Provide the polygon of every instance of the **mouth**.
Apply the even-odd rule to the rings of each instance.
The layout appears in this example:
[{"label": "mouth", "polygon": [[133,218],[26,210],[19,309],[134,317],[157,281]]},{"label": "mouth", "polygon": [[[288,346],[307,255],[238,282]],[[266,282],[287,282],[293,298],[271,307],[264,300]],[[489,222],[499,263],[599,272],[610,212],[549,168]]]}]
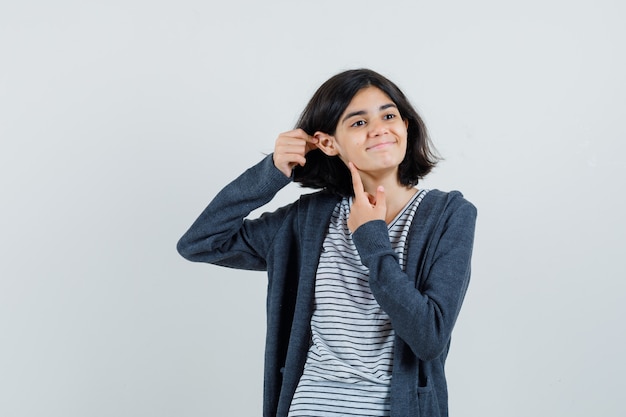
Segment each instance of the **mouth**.
[{"label": "mouth", "polygon": [[387,141],[379,143],[378,143],[366,148],[366,151],[374,150],[379,150],[384,149],[396,143],[394,142],[396,141]]}]

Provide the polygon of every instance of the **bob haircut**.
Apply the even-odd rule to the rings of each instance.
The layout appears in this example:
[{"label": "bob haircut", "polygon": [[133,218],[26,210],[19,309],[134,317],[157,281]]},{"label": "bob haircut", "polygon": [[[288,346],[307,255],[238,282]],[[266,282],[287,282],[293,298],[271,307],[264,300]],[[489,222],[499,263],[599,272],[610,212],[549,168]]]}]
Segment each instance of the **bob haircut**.
[{"label": "bob haircut", "polygon": [[[396,105],[403,120],[408,120],[407,145],[405,157],[399,166],[398,179],[402,185],[414,186],[431,171],[440,159],[429,138],[424,122],[403,93],[395,84],[383,76],[369,69],[355,69],[342,72],[330,78],[319,87],[301,114],[296,126],[312,136],[317,130],[334,136],[340,118],[355,95],[364,88],[373,86],[385,93]],[[328,156],[318,149],[307,152],[305,165],[294,167],[294,181],[299,183],[304,187],[323,189],[345,197],[354,195],[351,174],[348,168],[338,156]]]}]

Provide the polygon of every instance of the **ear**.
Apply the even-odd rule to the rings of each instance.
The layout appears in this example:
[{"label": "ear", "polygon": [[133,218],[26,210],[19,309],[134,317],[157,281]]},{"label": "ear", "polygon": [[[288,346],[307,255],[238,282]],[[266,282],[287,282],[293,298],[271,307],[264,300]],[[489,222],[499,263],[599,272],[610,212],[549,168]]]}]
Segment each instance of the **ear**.
[{"label": "ear", "polygon": [[319,141],[316,145],[322,152],[328,156],[335,156],[339,154],[339,150],[336,141],[335,137],[322,132],[317,131],[313,136]]}]

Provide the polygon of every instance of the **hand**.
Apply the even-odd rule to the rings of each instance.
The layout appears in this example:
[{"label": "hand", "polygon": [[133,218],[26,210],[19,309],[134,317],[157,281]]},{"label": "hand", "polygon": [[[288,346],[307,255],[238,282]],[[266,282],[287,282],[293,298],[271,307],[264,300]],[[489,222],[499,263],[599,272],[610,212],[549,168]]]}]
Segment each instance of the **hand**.
[{"label": "hand", "polygon": [[304,166],[306,162],[305,156],[310,150],[315,149],[318,141],[315,137],[308,135],[303,129],[298,129],[281,133],[275,141],[275,147],[273,157],[274,165],[289,178],[293,169],[297,165]]},{"label": "hand", "polygon": [[349,230],[353,233],[359,227],[368,221],[377,220],[385,220],[386,214],[386,203],[384,187],[382,185],[377,187],[376,195],[373,196],[365,191],[362,182],[360,175],[355,165],[350,161],[348,165],[352,178],[352,182],[355,196],[350,211],[349,219],[347,223]]}]

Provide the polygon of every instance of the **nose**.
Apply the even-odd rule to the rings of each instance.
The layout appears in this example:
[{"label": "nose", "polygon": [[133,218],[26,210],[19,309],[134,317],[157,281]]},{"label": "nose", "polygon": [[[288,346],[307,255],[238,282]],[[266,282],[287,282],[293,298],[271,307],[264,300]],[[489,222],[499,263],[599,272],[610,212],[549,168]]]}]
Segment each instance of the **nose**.
[{"label": "nose", "polygon": [[369,131],[369,135],[373,137],[379,136],[385,134],[387,129],[386,128],[382,120],[375,119],[371,121],[370,122],[369,127],[370,127]]}]

